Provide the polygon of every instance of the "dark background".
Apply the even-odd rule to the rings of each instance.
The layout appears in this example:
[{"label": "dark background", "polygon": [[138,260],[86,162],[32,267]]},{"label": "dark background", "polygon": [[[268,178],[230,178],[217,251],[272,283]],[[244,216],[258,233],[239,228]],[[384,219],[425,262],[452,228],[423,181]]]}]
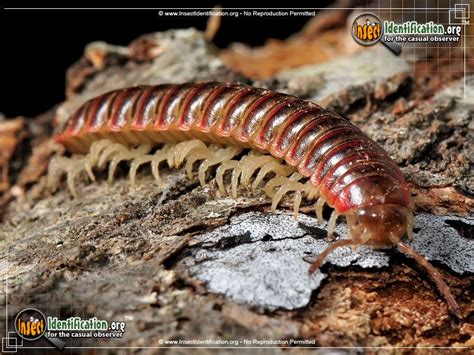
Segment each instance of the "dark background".
[{"label": "dark background", "polygon": [[[36,10],[13,10],[7,8],[20,6],[18,1],[5,1],[0,16],[0,22],[2,37],[2,74],[1,81],[4,95],[1,101],[0,110],[8,117],[19,115],[34,116],[47,110],[64,99],[65,75],[66,69],[81,57],[85,45],[93,41],[103,41],[113,44],[126,45],[142,34],[176,28],[195,27],[202,30],[206,27],[207,17],[160,17],[157,10],[79,10],[75,9],[57,10],[40,9]],[[263,44],[266,39],[271,38],[283,39],[300,30],[310,18],[304,17],[228,17],[223,17],[220,28],[214,41],[217,46],[222,48],[233,42],[242,42],[255,46]],[[149,1],[143,4],[133,1],[134,7],[175,7],[186,8],[197,6],[173,2]],[[332,1],[292,1],[291,7],[323,7]],[[234,4],[226,0],[223,10],[232,7],[246,8],[251,5],[240,2]],[[43,7],[65,7],[64,2],[71,6],[70,1],[47,4],[40,2]],[[215,1],[200,1],[198,6],[212,8],[219,2]],[[97,2],[90,4],[83,1],[76,6],[82,8],[90,6],[98,8]],[[39,2],[23,3],[21,7],[37,7]],[[128,7],[131,5],[116,3],[116,7]],[[254,3],[253,6],[265,7]]]}]

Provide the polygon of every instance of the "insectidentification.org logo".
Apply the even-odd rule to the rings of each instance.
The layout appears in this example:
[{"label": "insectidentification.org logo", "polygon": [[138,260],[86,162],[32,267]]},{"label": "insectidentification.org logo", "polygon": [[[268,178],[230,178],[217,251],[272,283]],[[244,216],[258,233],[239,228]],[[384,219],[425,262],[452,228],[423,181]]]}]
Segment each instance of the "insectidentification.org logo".
[{"label": "insectidentification.org logo", "polygon": [[94,317],[86,319],[79,317],[72,317],[65,319],[60,319],[56,317],[47,317],[47,336],[51,337],[66,338],[122,338],[124,334],[126,326],[125,322],[116,321],[110,322]]},{"label": "insectidentification.org logo", "polygon": [[370,46],[375,44],[380,41],[383,31],[382,24],[380,19],[377,15],[370,13],[365,13],[356,17],[353,22],[352,31],[352,35],[355,41],[360,44],[366,46]]},{"label": "insectidentification.org logo", "polygon": [[393,21],[384,21],[384,41],[393,42],[453,42],[455,43],[460,41],[462,31],[462,27],[459,25],[449,25],[437,24],[431,21],[426,23],[420,23],[416,21],[409,21],[401,23],[396,23]]},{"label": "insectidentification.org logo", "polygon": [[[401,46],[405,43],[459,43],[462,35],[463,26],[469,23],[466,16],[462,17],[462,22],[455,22],[451,21],[451,11],[449,24],[436,23],[432,21],[425,22],[411,21],[407,21],[399,23],[391,20],[386,20],[382,21],[380,17],[373,13],[366,12],[358,15],[352,22],[351,33],[354,40],[359,44],[363,46],[371,46],[380,42],[397,55],[401,53]],[[454,14],[452,19],[458,21]]]},{"label": "insectidentification.org logo", "polygon": [[19,312],[15,318],[14,323],[15,333],[23,340],[29,342],[33,342],[43,338],[62,351],[66,343],[62,340],[77,338],[122,338],[125,332],[126,322],[120,321],[108,321],[94,317],[86,319],[79,317],[71,317],[64,319],[60,319],[56,317],[46,316],[39,310],[35,308],[26,308]]},{"label": "insectidentification.org logo", "polygon": [[43,314],[39,311],[33,308],[29,308],[22,311],[16,316],[14,326],[15,324],[15,329],[18,335],[25,340],[29,341],[33,341],[38,339],[42,337],[46,330],[45,326],[46,324],[46,320]]},{"label": "insectidentification.org logo", "polygon": [[56,331],[62,331],[81,332],[76,334],[72,333],[77,337],[87,337],[93,335],[89,332],[96,331],[107,331],[109,328],[108,322],[104,320],[100,320],[95,317],[87,319],[83,319],[79,317],[71,317],[64,320],[59,319],[56,317],[47,317],[48,330],[49,332]]}]

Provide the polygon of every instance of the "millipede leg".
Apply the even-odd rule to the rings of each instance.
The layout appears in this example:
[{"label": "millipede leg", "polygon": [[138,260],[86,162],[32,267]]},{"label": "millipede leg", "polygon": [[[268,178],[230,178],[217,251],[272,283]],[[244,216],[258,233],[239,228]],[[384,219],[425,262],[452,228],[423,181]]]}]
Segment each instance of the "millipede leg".
[{"label": "millipede leg", "polygon": [[294,167],[284,165],[272,156],[264,155],[252,151],[248,154],[244,156],[238,161],[234,160],[230,160],[241,152],[241,148],[229,147],[216,152],[215,157],[207,159],[200,167],[199,172],[200,180],[204,179],[206,170],[213,165],[220,164],[216,172],[216,181],[221,193],[226,194],[223,179],[226,170],[232,170],[231,181],[231,197],[237,198],[238,185],[248,186],[252,177],[257,170],[260,170],[251,186],[253,191],[268,173],[273,172],[277,177],[286,176],[295,171]]},{"label": "millipede leg", "polygon": [[76,177],[81,171],[83,169],[82,164],[78,165],[74,165],[71,169],[68,169],[67,174],[67,185],[72,195],[76,198],[79,196],[75,187],[75,186],[74,182]]},{"label": "millipede leg", "polygon": [[112,160],[109,166],[108,177],[108,183],[110,184],[112,183],[116,168],[121,161],[126,159],[127,155],[128,157],[128,152],[124,152],[117,154]]},{"label": "millipede leg", "polygon": [[297,218],[299,213],[299,210],[302,199],[302,195],[301,191],[297,191],[295,192],[294,205],[293,209],[294,211],[294,217]]},{"label": "millipede leg", "polygon": [[166,144],[163,148],[155,152],[152,159],[151,163],[151,167],[152,173],[155,179],[158,183],[162,183],[162,180],[159,173],[159,164],[162,162],[167,160],[168,154],[169,149],[170,151],[170,146]]},{"label": "millipede leg", "polygon": [[212,157],[207,158],[200,166],[198,174],[201,185],[205,185],[205,175],[208,169],[213,166],[224,162],[229,161],[234,157],[240,153],[241,148],[235,147],[230,147],[226,148],[220,149],[214,153]]},{"label": "millipede leg", "polygon": [[324,221],[323,216],[323,208],[326,201],[323,197],[320,196],[317,201],[315,205],[316,214],[318,219],[321,223]]},{"label": "millipede leg", "polygon": [[[300,194],[301,195],[301,184],[296,182],[287,182],[279,188],[277,192],[275,194],[272,200],[272,211],[276,210],[277,206],[285,194],[291,191],[300,192]],[[299,210],[299,203],[298,204],[298,211],[295,212],[296,214]],[[299,201],[301,201],[301,197],[302,196],[300,196]],[[296,206],[295,202],[294,204],[294,208]]]},{"label": "millipede leg", "polygon": [[129,170],[131,186],[134,190],[135,189],[136,183],[136,176],[137,170],[141,165],[152,161],[153,157],[153,155],[143,155],[145,156],[138,157],[133,160],[130,167],[130,172]]},{"label": "millipede leg", "polygon": [[238,196],[238,191],[239,179],[243,169],[246,164],[246,162],[247,156],[243,156],[234,168],[232,172],[231,181],[231,195],[235,200]]},{"label": "millipede leg", "polygon": [[[293,173],[289,178],[281,176],[276,177],[272,179],[268,182],[264,188],[265,193],[270,197],[272,197],[272,211],[275,211],[280,201],[287,192],[291,191],[295,191],[295,196],[293,204],[293,208],[295,217],[297,217],[302,198],[302,194],[304,185],[298,182],[302,177],[299,173]],[[276,192],[274,192],[274,188],[280,186]]]},{"label": "millipede leg", "polygon": [[123,151],[120,153],[114,156],[109,166],[108,181],[110,183],[112,183],[115,171],[118,165],[121,161],[128,160],[132,160],[139,157],[147,154],[151,149],[151,145],[141,145],[135,149],[127,150]]},{"label": "millipede leg", "polygon": [[226,194],[226,192],[223,179],[224,175],[227,170],[235,169],[238,165],[238,161],[234,160],[230,160],[222,163],[221,164],[217,169],[216,174],[216,180],[220,193],[224,195]]},{"label": "millipede leg", "polygon": [[243,163],[241,175],[241,184],[244,186],[248,186],[251,178],[254,173],[263,166],[265,165],[268,157],[255,155],[250,155],[250,154],[242,158],[242,163]]},{"label": "millipede leg", "polygon": [[97,163],[100,156],[104,149],[105,149],[109,146],[113,145],[113,142],[107,139],[102,139],[104,140],[97,141],[92,144],[90,150],[89,154],[86,156],[85,161],[85,169],[88,175],[92,181],[95,181],[95,177],[93,173],[92,169]]},{"label": "millipede leg", "polygon": [[243,157],[241,159],[233,170],[232,174],[231,183],[231,187],[232,195],[235,199],[237,196],[237,189],[239,182],[239,178],[242,185],[247,186],[251,177],[256,170],[260,169],[264,169],[267,165],[275,162],[275,158],[268,156],[261,156],[260,153],[251,152]]},{"label": "millipede leg", "polygon": [[239,177],[241,173],[242,169],[242,163],[240,160],[237,165],[233,170],[232,172],[231,183],[231,196],[235,199],[236,199],[238,194],[237,195],[238,187]]},{"label": "millipede leg", "polygon": [[274,197],[276,193],[274,189],[279,186],[281,186],[285,184],[288,180],[288,178],[281,176],[277,176],[268,181],[268,182],[264,187],[264,191],[268,197],[272,198]]},{"label": "millipede leg", "polygon": [[337,219],[339,216],[339,215],[334,209],[333,212],[332,212],[328,222],[328,237],[330,237],[333,235],[336,225]]},{"label": "millipede leg", "polygon": [[199,140],[193,140],[189,141],[182,142],[176,145],[171,151],[170,149],[170,153],[168,157],[168,163],[169,167],[173,167],[178,168],[185,159],[187,155],[191,153],[195,149],[208,149],[205,143]]},{"label": "millipede leg", "polygon": [[272,172],[278,177],[285,177],[289,175],[296,170],[294,167],[284,165],[273,159],[273,161],[269,163],[262,167],[254,181],[252,185],[252,189],[256,189],[260,183],[265,177],[268,174]]},{"label": "millipede leg", "polygon": [[103,150],[101,155],[98,161],[97,165],[99,169],[102,169],[107,161],[112,160],[115,155],[120,153],[121,152],[128,151],[127,147],[119,143],[114,143],[113,145],[109,146],[104,150]]},{"label": "millipede leg", "polygon": [[309,200],[313,200],[318,197],[319,197],[320,193],[318,188],[317,188],[312,184],[310,180],[308,180],[304,185],[304,190],[307,196],[305,197]]},{"label": "millipede leg", "polygon": [[291,185],[287,184],[289,185],[282,185],[275,194],[272,200],[272,203],[271,208],[272,212],[275,212],[279,203],[285,194],[291,189]]},{"label": "millipede leg", "polygon": [[[202,149],[195,149],[192,154],[190,154],[186,162],[186,172],[189,179],[193,179],[193,171],[194,163],[199,160],[203,160],[207,157],[209,156],[209,152],[206,147],[206,150]],[[200,183],[202,187],[205,183],[205,181],[200,179]]]},{"label": "millipede leg", "polygon": [[76,177],[84,168],[84,161],[86,158],[81,158],[77,156],[74,156],[70,158],[62,157],[57,157],[53,158],[48,168],[48,173],[47,186],[50,188],[55,188],[59,183],[60,178],[65,174],[66,176],[66,182],[69,189],[71,193],[74,197],[79,197],[74,183]]}]

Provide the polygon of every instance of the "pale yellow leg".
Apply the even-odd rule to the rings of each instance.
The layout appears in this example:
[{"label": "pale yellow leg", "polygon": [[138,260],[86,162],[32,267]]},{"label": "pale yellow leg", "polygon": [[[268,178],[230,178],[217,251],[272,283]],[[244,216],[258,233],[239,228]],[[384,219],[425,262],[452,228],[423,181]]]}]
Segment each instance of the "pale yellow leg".
[{"label": "pale yellow leg", "polygon": [[121,152],[128,151],[127,147],[119,143],[115,143],[112,145],[107,147],[102,153],[97,164],[98,168],[101,169],[105,166],[105,163],[112,159],[115,155],[120,153]]},{"label": "pale yellow leg", "polygon": [[311,182],[309,179],[304,185],[305,185],[304,190],[305,191],[307,200],[313,200],[317,197],[319,197],[319,188],[315,187]]},{"label": "pale yellow leg", "polygon": [[268,181],[266,185],[264,187],[264,191],[268,197],[274,198],[276,192],[274,190],[276,187],[284,185],[288,180],[289,179],[283,176],[277,176]]},{"label": "pale yellow leg", "polygon": [[[210,152],[207,148],[205,149],[196,149],[189,155],[187,160],[186,163],[186,172],[189,179],[193,179],[193,171],[194,163],[198,160],[203,160],[209,157]],[[200,181],[201,186],[205,185],[205,181],[201,181],[201,178]]]},{"label": "pale yellow leg", "polygon": [[168,163],[169,167],[178,168],[186,158],[187,155],[191,153],[195,149],[208,149],[205,143],[199,140],[190,140],[192,141],[187,141],[179,143],[175,146],[168,158]]},{"label": "pale yellow leg", "polygon": [[82,170],[83,169],[82,164],[75,166],[68,170],[67,175],[67,185],[73,197],[78,198],[79,196],[75,187],[75,186],[74,182],[76,177]]},{"label": "pale yellow leg", "polygon": [[208,169],[213,166],[230,160],[241,152],[241,148],[232,146],[232,147],[225,148],[217,150],[212,156],[208,158],[203,162],[199,168],[199,172],[198,174],[201,185],[205,185],[205,175]]},{"label": "pale yellow leg", "polygon": [[300,173],[296,172],[294,172],[289,178],[289,180],[293,181],[297,181],[296,182],[302,179],[303,177]]},{"label": "pale yellow leg", "polygon": [[231,193],[233,198],[237,198],[237,194],[239,182],[239,180],[244,170],[249,168],[249,162],[252,161],[256,154],[257,153],[250,152],[249,154],[241,158],[236,167],[234,168],[232,172],[231,183]]},{"label": "pale yellow leg", "polygon": [[257,188],[260,183],[265,177],[268,174],[272,172],[277,176],[287,176],[296,170],[295,168],[290,166],[285,165],[279,162],[273,158],[274,160],[264,165],[259,172],[252,185],[253,190]]},{"label": "pale yellow leg", "polygon": [[218,168],[216,172],[216,181],[220,192],[224,195],[226,194],[223,178],[226,171],[229,170],[237,168],[238,164],[238,161],[234,160],[229,160],[231,161],[226,161],[222,163],[221,164]]},{"label": "pale yellow leg", "polygon": [[118,165],[121,161],[128,160],[132,160],[136,158],[144,155],[148,153],[151,149],[151,145],[141,145],[134,149],[123,151],[115,156],[112,160],[109,166],[108,183],[112,183],[115,171]]},{"label": "pale yellow leg", "polygon": [[[302,193],[304,190],[304,185],[298,182],[303,176],[296,172],[289,177],[279,176],[272,179],[268,182],[264,188],[265,193],[270,197],[272,197],[272,211],[275,211],[278,205],[278,204],[285,194],[291,191],[295,192],[293,207],[295,218],[298,216],[300,206],[302,198]],[[278,190],[275,193],[275,188],[279,186]]]},{"label": "pale yellow leg", "polygon": [[272,202],[272,211],[276,210],[278,204],[281,200],[285,194],[291,191],[299,192],[299,199],[297,194],[296,198],[299,200],[294,202],[294,209],[298,209],[295,213],[299,211],[299,205],[301,201],[301,196],[302,184],[297,182],[294,182],[288,181],[280,187],[273,197]]},{"label": "pale yellow leg", "polygon": [[81,156],[74,156],[70,158],[64,157],[56,157],[52,159],[48,168],[48,172],[47,187],[55,189],[58,184],[61,177],[66,173],[66,182],[69,189],[71,193],[74,197],[79,197],[76,189],[74,183],[76,177],[84,168],[85,162],[84,164],[85,157]]},{"label": "pale yellow leg", "polygon": [[101,154],[107,147],[113,145],[113,142],[107,139],[102,139],[104,140],[97,141],[92,144],[89,153],[86,157],[85,162],[85,169],[88,175],[92,181],[95,181],[95,177],[92,170],[95,165],[96,165]]},{"label": "pale yellow leg", "polygon": [[250,182],[252,175],[266,163],[271,161],[264,159],[269,157],[253,155],[248,155],[242,158],[243,164],[240,181],[243,186],[248,186]]},{"label": "pale yellow leg", "polygon": [[316,214],[318,219],[321,223],[324,221],[323,216],[323,208],[326,201],[323,197],[319,197],[315,205]]},{"label": "pale yellow leg", "polygon": [[242,162],[239,161],[237,165],[233,170],[232,172],[231,183],[231,194],[234,199],[235,199],[239,196],[237,196],[239,177],[241,173],[242,166]]},{"label": "pale yellow leg", "polygon": [[152,161],[154,157],[153,155],[145,155],[143,156],[137,157],[132,161],[129,172],[131,185],[132,189],[135,189],[136,185],[136,177],[137,169],[143,164],[148,163]]},{"label": "pale yellow leg", "polygon": [[151,167],[152,173],[154,177],[158,184],[162,184],[162,180],[159,173],[159,167],[160,163],[166,161],[168,157],[168,153],[171,148],[170,145],[166,145],[161,149],[157,151],[156,151],[151,162]]},{"label": "pale yellow leg", "polygon": [[294,217],[297,218],[299,213],[299,209],[301,204],[302,199],[302,195],[301,191],[296,191],[295,193],[294,206],[293,211],[294,209]]},{"label": "pale yellow leg", "polygon": [[332,212],[328,222],[328,237],[331,237],[333,234],[335,230],[336,224],[337,219],[339,215],[338,214],[334,209],[333,212]]}]

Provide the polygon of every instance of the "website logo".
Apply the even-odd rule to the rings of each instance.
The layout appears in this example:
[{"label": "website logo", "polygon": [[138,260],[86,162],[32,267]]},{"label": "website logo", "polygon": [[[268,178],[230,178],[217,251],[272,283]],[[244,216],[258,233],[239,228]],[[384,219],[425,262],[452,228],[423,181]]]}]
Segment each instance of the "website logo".
[{"label": "website logo", "polygon": [[371,46],[375,44],[381,40],[383,33],[383,27],[382,22],[378,16],[372,13],[363,13],[356,17],[353,22],[352,27],[352,36],[357,43],[364,46]]},{"label": "website logo", "polygon": [[43,313],[37,309],[33,308],[27,308],[19,312],[16,317],[14,323],[15,332],[16,332],[18,336],[27,341],[35,341],[43,337],[46,339],[60,350],[64,348],[65,344],[62,340],[55,338],[47,336],[46,332],[47,330],[47,320]]},{"label": "website logo", "polygon": [[[109,321],[95,317],[85,319],[81,317],[69,317],[65,319],[60,319],[57,317],[46,316],[39,310],[35,308],[27,308],[20,311],[15,318],[14,323],[14,329],[16,334],[23,340],[29,342],[33,342],[42,338],[47,340],[59,350],[63,350],[66,344],[63,340],[70,338],[121,338],[125,335],[126,321]],[[15,340],[11,346],[15,346],[22,347]]]},{"label": "website logo", "polygon": [[449,24],[436,23],[432,21],[423,22],[413,21],[398,22],[386,20],[382,21],[376,14],[368,12],[360,14],[353,20],[351,28],[351,34],[355,42],[363,46],[372,46],[379,42],[398,56],[401,52],[403,44],[430,43],[459,43],[462,35],[462,26],[469,25],[469,6],[460,8],[456,6],[455,10],[449,12]]},{"label": "website logo", "polygon": [[33,341],[39,339],[44,335],[46,328],[46,319],[42,312],[36,309],[32,308],[28,308],[23,310],[19,312],[15,319],[15,328],[16,332],[19,336],[25,340],[29,341]]}]

